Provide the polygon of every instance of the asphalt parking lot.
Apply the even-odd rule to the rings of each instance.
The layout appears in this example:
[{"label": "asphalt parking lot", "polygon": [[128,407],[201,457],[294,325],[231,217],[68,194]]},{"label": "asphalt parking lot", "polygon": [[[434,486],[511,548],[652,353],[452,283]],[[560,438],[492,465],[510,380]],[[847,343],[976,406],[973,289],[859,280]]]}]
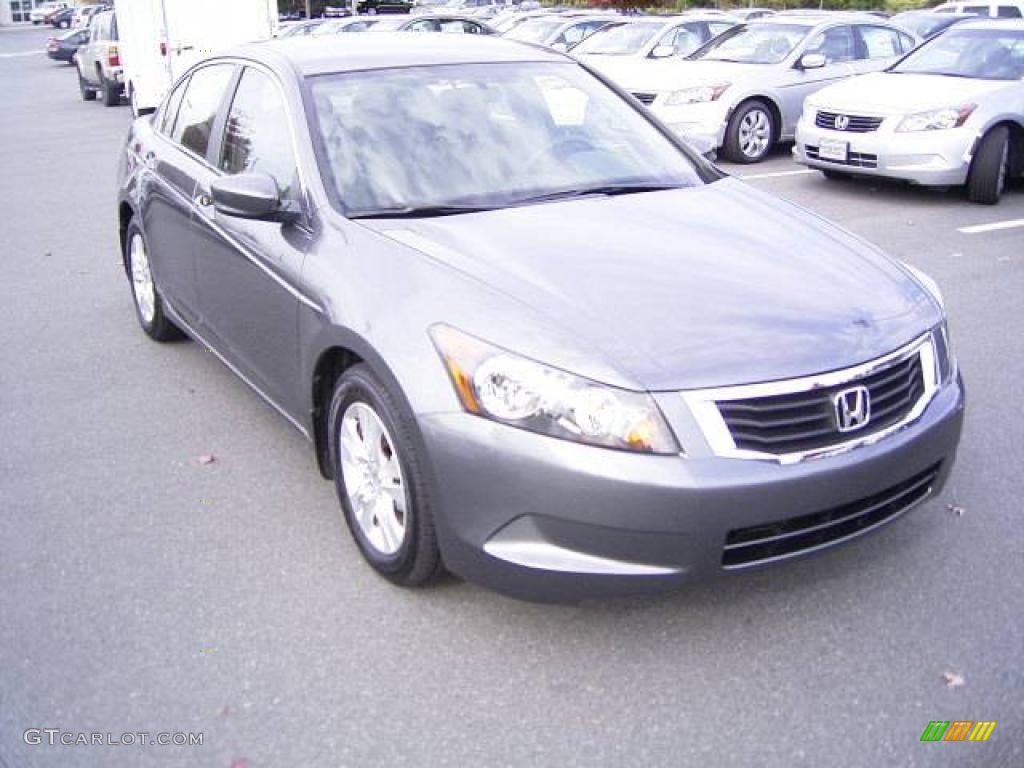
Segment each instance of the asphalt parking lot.
[{"label": "asphalt parking lot", "polygon": [[[116,163],[130,111],[80,101],[73,70],[39,54],[48,31],[0,31],[0,188],[4,205],[0,234],[0,767],[185,765],[231,768],[404,765],[655,766],[1021,766],[1024,762],[1024,532],[1022,525],[1024,406],[1024,186],[1018,183],[995,208],[971,205],[960,191],[934,192],[881,182],[830,182],[793,164],[785,147],[762,165],[727,169],[839,223],[933,276],[946,293],[953,340],[968,389],[968,414],[957,467],[945,492],[879,534],[820,557],[655,597],[559,606],[520,603],[453,579],[426,591],[400,591],[374,575],[361,559],[339,515],[334,488],[318,476],[311,449],[299,434],[198,344],[152,344],[137,327],[117,248],[114,204]],[[202,746],[27,744],[27,728],[77,733],[203,733]],[[998,724],[987,743],[920,743],[931,720],[995,720]]]}]

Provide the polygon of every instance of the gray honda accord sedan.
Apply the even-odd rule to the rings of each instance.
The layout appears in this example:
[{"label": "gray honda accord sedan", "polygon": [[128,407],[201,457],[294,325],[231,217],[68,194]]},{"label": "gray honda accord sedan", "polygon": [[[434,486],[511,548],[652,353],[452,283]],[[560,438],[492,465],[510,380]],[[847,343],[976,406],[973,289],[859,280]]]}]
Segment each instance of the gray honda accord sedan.
[{"label": "gray honda accord sedan", "polygon": [[726,177],[687,148],[633,99],[574,60],[553,52],[495,39],[385,35],[355,36],[340,49],[333,40],[286,40],[249,46],[199,63],[177,83],[156,113],[133,123],[121,161],[118,209],[124,261],[140,325],[157,342],[186,334],[210,349],[312,442],[321,473],[336,484],[342,513],[366,561],[401,586],[424,584],[443,569],[520,598],[558,600],[667,588],[704,575],[740,571],[828,549],[879,528],[939,491],[952,469],[961,428],[964,394],[949,342],[941,296],[932,280],[805,210]]}]

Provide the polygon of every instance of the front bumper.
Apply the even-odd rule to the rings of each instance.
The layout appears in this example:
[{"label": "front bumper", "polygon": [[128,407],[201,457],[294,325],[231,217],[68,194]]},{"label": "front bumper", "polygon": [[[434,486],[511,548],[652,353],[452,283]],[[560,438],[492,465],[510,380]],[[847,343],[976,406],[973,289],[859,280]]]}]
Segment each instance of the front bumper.
[{"label": "front bumper", "polygon": [[[975,131],[965,127],[943,130],[897,133],[891,120],[884,122],[878,130],[867,133],[852,133],[819,128],[805,117],[798,124],[793,152],[795,161],[813,168],[900,179],[917,184],[937,186],[965,184],[976,138]],[[849,142],[849,155],[846,162],[825,160],[816,156],[822,140]]]},{"label": "front bumper", "polygon": [[728,116],[730,111],[728,105],[720,101],[707,102],[668,107],[662,103],[664,96],[659,96],[651,106],[651,111],[677,135],[685,139],[697,138],[698,146],[707,145],[719,148],[724,144]]},{"label": "front bumper", "polygon": [[[736,565],[736,531],[834,510],[847,510],[935,470],[917,496],[900,497],[915,503],[940,491],[954,463],[962,422],[965,395],[959,378],[938,392],[920,418],[895,435],[841,455],[784,465],[775,462],[699,456],[649,456],[589,447],[509,428],[469,414],[433,414],[419,419],[434,478],[438,535],[445,563],[456,574],[509,595],[530,600],[571,601],[589,597],[663,590],[695,579],[816,552],[861,535],[899,516],[910,504],[858,524],[835,542],[805,547],[784,557],[766,556]],[[671,421],[669,413],[678,394],[657,395]]]}]

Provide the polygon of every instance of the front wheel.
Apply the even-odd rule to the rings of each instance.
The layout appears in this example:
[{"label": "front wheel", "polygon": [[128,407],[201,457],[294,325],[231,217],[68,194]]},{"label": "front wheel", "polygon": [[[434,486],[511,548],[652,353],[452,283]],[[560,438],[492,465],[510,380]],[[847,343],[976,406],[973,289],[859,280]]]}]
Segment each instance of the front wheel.
[{"label": "front wheel", "polygon": [[975,203],[992,205],[998,203],[1005,188],[1007,171],[1009,164],[1009,132],[1006,126],[997,126],[985,134],[978,146],[969,169],[967,187],[968,200]]},{"label": "front wheel", "polygon": [[329,414],[330,453],[340,505],[351,533],[364,558],[382,576],[401,586],[419,586],[431,580],[441,569],[440,554],[436,539],[430,496],[421,457],[417,451],[412,418],[367,366],[360,364],[346,370],[339,378],[334,389]]},{"label": "front wheel", "polygon": [[768,153],[772,146],[776,132],[774,116],[770,108],[763,101],[753,100],[740,105],[734,112],[729,121],[725,135],[724,152],[727,158],[734,162],[745,164],[760,162]]},{"label": "front wheel", "polygon": [[126,237],[127,263],[132,295],[138,320],[143,331],[152,339],[163,342],[182,338],[182,333],[165,315],[163,301],[153,276],[145,239],[138,226],[133,221],[129,226]]}]

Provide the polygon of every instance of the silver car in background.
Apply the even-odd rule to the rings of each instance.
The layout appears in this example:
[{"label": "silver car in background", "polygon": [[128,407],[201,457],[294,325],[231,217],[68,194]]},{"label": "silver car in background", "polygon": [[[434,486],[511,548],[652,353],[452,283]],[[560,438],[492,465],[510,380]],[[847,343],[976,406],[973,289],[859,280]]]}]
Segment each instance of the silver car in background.
[{"label": "silver car in background", "polygon": [[593,34],[573,49],[573,56],[630,90],[627,84],[641,81],[653,63],[663,59],[688,56],[713,38],[734,26],[737,22],[718,15],[689,15],[672,17],[640,17],[612,27],[606,27]]},{"label": "silver car in background", "polygon": [[781,15],[731,28],[683,61],[669,61],[657,74],[656,82],[645,82],[643,91],[627,86],[640,100],[651,104],[652,111],[677,134],[684,137],[694,136],[724,150],[725,157],[737,163],[754,163],[763,159],[776,142],[793,138],[805,98],[832,83],[856,75],[882,69],[917,45],[917,39],[910,33],[877,18],[852,14],[804,15]]},{"label": "silver car in background", "polygon": [[798,129],[794,154],[798,162],[822,170],[829,179],[851,174],[885,176],[924,185],[966,185],[971,201],[989,204],[998,203],[1008,175],[1021,175],[1024,166],[1024,21],[980,21],[962,23],[929,41],[887,71],[841,82],[808,98]]},{"label": "silver car in background", "polygon": [[549,15],[531,19],[514,27],[503,35],[506,39],[542,45],[560,51],[568,51],[599,30],[609,26],[623,23],[623,18],[613,14],[596,14],[584,16]]}]

